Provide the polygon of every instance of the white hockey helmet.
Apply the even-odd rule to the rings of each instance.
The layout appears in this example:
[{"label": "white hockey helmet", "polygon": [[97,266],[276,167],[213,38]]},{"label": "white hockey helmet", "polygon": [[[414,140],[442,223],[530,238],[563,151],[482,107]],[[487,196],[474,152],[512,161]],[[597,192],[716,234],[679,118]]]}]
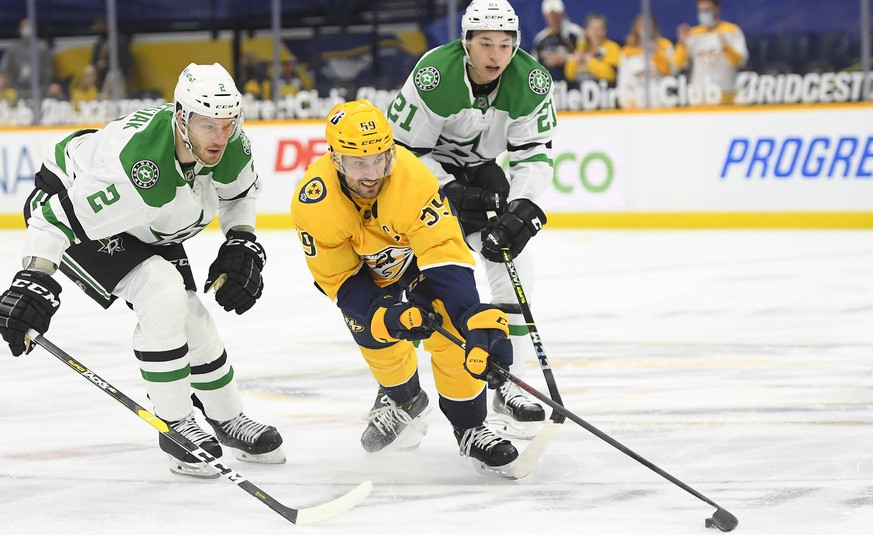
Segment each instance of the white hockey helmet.
[{"label": "white hockey helmet", "polygon": [[515,33],[514,43],[517,47],[520,42],[519,20],[513,8],[507,0],[472,0],[462,18],[461,27],[462,39],[465,41],[469,40],[473,31],[503,31]]},{"label": "white hockey helmet", "polygon": [[186,120],[190,117],[190,113],[196,113],[206,117],[224,119],[238,119],[242,117],[242,98],[232,77],[220,64],[202,65],[191,63],[181,73],[174,92],[174,97],[177,107],[181,106]]},{"label": "white hockey helmet", "polygon": [[231,75],[218,63],[203,65],[191,63],[181,73],[174,91],[175,108],[182,111],[181,128],[180,133],[185,144],[199,163],[206,165],[194,152],[187,130],[191,115],[195,113],[205,117],[217,119],[235,119],[234,129],[228,141],[236,140],[242,131],[243,115],[242,98]]}]

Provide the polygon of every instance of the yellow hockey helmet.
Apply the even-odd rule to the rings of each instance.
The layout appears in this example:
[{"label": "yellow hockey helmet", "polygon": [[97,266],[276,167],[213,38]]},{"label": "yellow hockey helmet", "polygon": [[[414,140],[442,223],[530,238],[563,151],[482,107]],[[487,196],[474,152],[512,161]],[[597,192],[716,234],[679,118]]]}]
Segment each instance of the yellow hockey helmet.
[{"label": "yellow hockey helmet", "polygon": [[388,165],[385,170],[385,176],[389,175],[393,166],[395,147],[392,129],[385,116],[377,107],[365,99],[337,104],[329,113],[326,128],[326,138],[332,154],[333,163],[340,173],[344,173],[342,156],[366,157],[388,152]]}]

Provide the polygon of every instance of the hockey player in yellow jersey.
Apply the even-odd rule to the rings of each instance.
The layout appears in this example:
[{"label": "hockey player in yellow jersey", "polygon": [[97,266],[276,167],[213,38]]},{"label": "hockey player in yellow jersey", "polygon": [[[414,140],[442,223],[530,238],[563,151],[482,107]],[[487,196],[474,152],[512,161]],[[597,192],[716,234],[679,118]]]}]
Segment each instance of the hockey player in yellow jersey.
[{"label": "hockey player in yellow jersey", "polygon": [[[512,361],[512,347],[508,339],[508,319],[496,306],[480,303],[473,276],[474,259],[462,236],[461,228],[434,175],[410,152],[394,144],[392,129],[381,111],[365,99],[337,105],[330,113],[325,131],[330,150],[309,167],[292,202],[291,212],[308,266],[319,289],[337,304],[379,387],[361,442],[366,452],[417,448],[427,430],[423,418],[429,411],[427,394],[420,388],[416,350],[412,342],[419,339],[432,357],[432,367],[441,410],[453,426],[461,454],[471,459],[478,472],[507,476],[518,453],[514,446],[486,426],[486,382],[491,365],[508,366]],[[424,313],[438,314],[443,328],[466,339],[466,352],[428,327]]]}]

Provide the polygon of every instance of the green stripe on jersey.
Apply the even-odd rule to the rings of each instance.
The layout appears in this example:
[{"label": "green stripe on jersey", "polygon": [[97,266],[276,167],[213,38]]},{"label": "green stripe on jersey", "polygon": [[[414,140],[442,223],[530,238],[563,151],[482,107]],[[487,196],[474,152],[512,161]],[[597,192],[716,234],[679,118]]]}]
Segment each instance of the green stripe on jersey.
[{"label": "green stripe on jersey", "polygon": [[530,157],[524,159],[516,160],[510,160],[509,164],[510,168],[523,163],[540,162],[547,163],[548,165],[553,166],[553,160],[544,154],[537,154]]},{"label": "green stripe on jersey", "polygon": [[42,213],[47,222],[54,226],[63,232],[71,244],[75,242],[75,236],[72,230],[67,226],[58,220],[51,207],[49,202],[42,205]]},{"label": "green stripe on jersey", "polygon": [[158,383],[163,383],[177,381],[186,378],[190,375],[190,365],[186,365],[184,368],[177,370],[165,372],[152,372],[140,369],[141,375],[146,381]]},{"label": "green stripe on jersey", "polygon": [[523,336],[529,334],[529,330],[527,325],[515,325],[509,324],[509,336]]},{"label": "green stripe on jersey", "polygon": [[234,376],[232,365],[227,373],[218,379],[208,382],[192,382],[191,385],[194,389],[205,391],[216,390],[225,386],[230,383]]},{"label": "green stripe on jersey", "polygon": [[80,135],[83,131],[79,130],[72,133],[55,145],[55,162],[64,173],[67,173],[65,152],[68,144],[72,139]]}]

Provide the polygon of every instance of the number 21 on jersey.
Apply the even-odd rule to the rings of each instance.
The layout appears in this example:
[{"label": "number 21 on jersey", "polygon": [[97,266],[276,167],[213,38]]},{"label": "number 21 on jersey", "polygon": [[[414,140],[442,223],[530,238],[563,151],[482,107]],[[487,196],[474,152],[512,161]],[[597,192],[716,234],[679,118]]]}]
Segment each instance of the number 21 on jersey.
[{"label": "number 21 on jersey", "polygon": [[400,92],[392,103],[388,110],[387,116],[390,121],[398,125],[398,126],[406,131],[410,131],[412,119],[419,108],[413,104],[409,104],[409,111],[405,113],[405,117],[402,123],[398,123],[400,118],[400,114],[404,112],[407,102],[406,98]]}]

